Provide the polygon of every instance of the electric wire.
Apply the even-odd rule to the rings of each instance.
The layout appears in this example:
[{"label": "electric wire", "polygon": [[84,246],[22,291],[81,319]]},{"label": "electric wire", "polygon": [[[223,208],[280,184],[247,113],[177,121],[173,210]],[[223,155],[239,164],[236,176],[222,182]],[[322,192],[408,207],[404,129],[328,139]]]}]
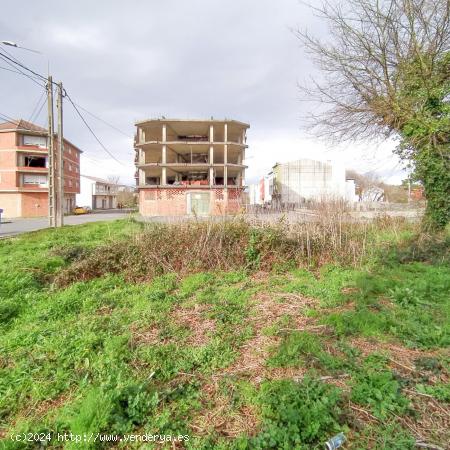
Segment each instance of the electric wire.
[{"label": "electric wire", "polygon": [[80,109],[84,111],[96,119],[113,129],[123,135],[129,138],[133,138],[134,137],[125,132],[101,118],[96,115],[78,104],[75,105]]},{"label": "electric wire", "polygon": [[17,70],[12,69],[0,66],[0,70],[3,70],[18,74],[23,74]]},{"label": "electric wire", "polygon": [[42,91],[34,107],[28,120],[30,122],[34,121],[33,120],[33,118],[43,98],[45,98],[45,91]]},{"label": "electric wire", "polygon": [[43,108],[47,102],[46,98],[44,98],[44,100],[41,105],[38,111],[32,121],[31,119],[30,122],[37,121],[40,116],[41,113]]},{"label": "electric wire", "polygon": [[[70,102],[83,123],[104,151],[115,161],[126,168],[128,166],[122,162],[113,155],[97,136],[80,111],[82,109],[92,116],[106,124],[122,134],[126,135],[128,137],[132,137],[92,113],[79,105],[76,105],[68,93],[64,90],[64,95]],[[1,48],[7,55],[0,52],[0,58],[10,65],[14,64],[26,70],[40,79],[47,82],[47,78],[31,69],[26,66],[5,50]],[[27,77],[42,87],[46,88],[46,86],[41,84],[34,78],[15,67],[19,73]],[[43,104],[42,104],[38,114],[40,114],[43,107]],[[57,84],[52,81],[53,86]]]},{"label": "electric wire", "polygon": [[2,53],[0,51],[0,59],[2,60],[12,67],[18,70],[17,71],[17,72],[26,77],[42,88],[44,88],[45,90],[46,86],[45,85],[40,83],[37,79],[22,71],[16,67],[15,66],[10,60],[4,58]]},{"label": "electric wire", "polygon": [[84,117],[81,113],[76,105],[73,101],[68,93],[66,91],[66,96],[69,101],[82,121],[88,129],[95,139],[105,152],[119,164],[124,166],[127,167],[124,163],[117,159],[107,148],[101,141],[94,132]]},{"label": "electric wire", "polygon": [[6,54],[6,55],[0,51],[0,55],[2,55],[3,59],[9,60],[11,62],[17,65],[31,73],[44,81],[47,81],[47,77],[34,71],[23,64],[16,58],[7,52],[7,51],[2,48],[2,49]]}]

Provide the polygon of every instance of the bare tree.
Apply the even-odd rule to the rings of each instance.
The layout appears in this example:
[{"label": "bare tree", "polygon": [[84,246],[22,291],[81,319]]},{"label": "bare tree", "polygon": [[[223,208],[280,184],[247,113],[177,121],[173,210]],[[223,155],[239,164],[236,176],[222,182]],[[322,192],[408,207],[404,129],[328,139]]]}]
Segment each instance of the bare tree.
[{"label": "bare tree", "polygon": [[120,180],[120,176],[116,175],[110,175],[107,177],[107,181],[111,184],[116,186],[119,185]]},{"label": "bare tree", "polygon": [[417,179],[423,183],[427,195],[429,208],[439,226],[445,225],[450,219],[450,170],[449,159],[450,147],[450,0],[347,0],[343,5],[327,0],[320,7],[312,6],[313,10],[329,24],[330,41],[325,42],[313,36],[307,31],[297,30],[297,35],[316,64],[321,70],[323,77],[302,88],[309,99],[320,103],[319,112],[308,115],[308,124],[317,135],[335,140],[356,140],[379,137],[400,136],[401,142],[397,153],[410,163],[416,172]]},{"label": "bare tree", "polygon": [[379,136],[380,132],[387,136],[400,131],[415,109],[413,105],[399,102],[399,96],[410,61],[421,61],[421,80],[425,86],[431,82],[433,68],[450,48],[450,0],[346,0],[345,7],[326,1],[321,8],[313,7],[314,11],[329,23],[330,43],[326,43],[310,35],[308,31],[298,31],[297,35],[324,75],[323,81],[312,81],[312,87],[303,87],[309,98],[326,106],[320,113],[309,115],[310,122],[319,134],[338,139],[363,139]]}]

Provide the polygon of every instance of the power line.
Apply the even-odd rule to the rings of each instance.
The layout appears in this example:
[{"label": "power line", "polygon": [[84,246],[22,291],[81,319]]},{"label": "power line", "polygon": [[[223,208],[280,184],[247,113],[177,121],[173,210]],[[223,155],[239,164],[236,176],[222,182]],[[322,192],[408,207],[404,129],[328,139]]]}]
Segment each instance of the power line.
[{"label": "power line", "polygon": [[42,99],[45,95],[46,92],[44,91],[42,91],[39,98],[36,103],[32,111],[28,121],[31,122],[38,108],[40,103],[41,103]]},{"label": "power line", "polygon": [[[126,167],[126,165],[124,164],[113,155],[99,139],[84,117],[81,113],[77,106],[65,90],[65,95],[74,108],[76,112],[81,119],[84,124],[102,148],[110,157],[118,163]],[[47,78],[24,65],[21,62],[11,55],[10,54],[11,58],[0,52],[0,58],[2,59],[10,65],[15,64],[28,71],[34,75],[47,82]],[[41,84],[35,79],[29,75],[16,68],[22,75],[26,76],[42,87],[46,89],[46,86]],[[79,107],[103,122],[124,134],[122,131],[91,113],[83,108]],[[9,55],[9,54],[5,49],[4,51]],[[52,85],[57,83],[52,82]]]},{"label": "power line", "polygon": [[0,65],[0,69],[3,70],[18,74],[22,74],[22,72],[20,72],[17,70],[7,68],[5,67],[1,67]]},{"label": "power line", "polygon": [[30,122],[37,121],[38,117],[39,118],[44,106],[46,105],[47,101],[47,100],[45,97],[40,107],[33,120],[30,120]]},{"label": "power line", "polygon": [[8,55],[4,55],[6,54],[0,52],[0,56],[1,55],[5,58],[13,63],[18,65],[22,68],[26,70],[42,80],[47,81],[47,78],[41,74],[40,74],[29,68],[23,64],[18,60],[6,51],[7,50],[1,49]]},{"label": "power line", "polygon": [[76,105],[77,107],[103,123],[111,128],[115,130],[121,134],[129,138],[133,138],[133,136],[132,136],[118,128],[99,117],[98,116],[77,104]]},{"label": "power line", "polygon": [[100,140],[89,125],[81,113],[76,105],[71,98],[67,92],[66,91],[66,96],[83,122],[95,139],[106,153],[118,163],[126,167],[126,165],[124,164],[113,155]]},{"label": "power line", "polygon": [[20,124],[20,126],[23,130],[36,132],[36,129],[33,129],[26,126],[18,120],[15,119],[5,114],[0,112],[0,117],[1,119],[6,121],[7,122],[14,123],[12,124],[18,125]]},{"label": "power line", "polygon": [[24,76],[28,78],[40,87],[45,89],[45,85],[37,81],[36,78],[33,77],[17,68],[9,59],[4,58],[3,54],[0,51],[0,59],[7,63],[8,64],[15,69],[16,69],[16,73],[17,72]]}]

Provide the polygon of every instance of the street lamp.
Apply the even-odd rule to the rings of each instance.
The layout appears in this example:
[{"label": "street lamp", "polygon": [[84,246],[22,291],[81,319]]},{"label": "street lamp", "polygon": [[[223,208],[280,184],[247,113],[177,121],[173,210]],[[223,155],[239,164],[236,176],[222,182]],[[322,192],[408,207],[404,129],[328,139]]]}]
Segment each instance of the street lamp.
[{"label": "street lamp", "polygon": [[1,44],[8,46],[9,46],[26,50],[34,53],[41,54],[43,54],[42,53],[36,50],[31,49],[20,46],[16,43],[12,41],[2,40],[0,43]]}]

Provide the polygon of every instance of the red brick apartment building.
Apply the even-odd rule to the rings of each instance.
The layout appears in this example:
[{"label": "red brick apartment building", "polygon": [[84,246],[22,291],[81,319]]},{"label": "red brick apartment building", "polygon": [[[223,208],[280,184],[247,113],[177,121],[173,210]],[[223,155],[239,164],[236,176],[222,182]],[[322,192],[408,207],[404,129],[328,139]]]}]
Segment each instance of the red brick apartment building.
[{"label": "red brick apartment building", "polygon": [[[48,215],[48,165],[47,130],[24,120],[19,120],[8,122],[0,123],[0,207],[3,211],[3,217],[36,217]],[[76,194],[80,192],[80,158],[81,150],[64,138],[64,204],[65,212],[70,212],[75,205]],[[57,146],[56,135],[54,141]]]},{"label": "red brick apartment building", "polygon": [[246,131],[249,125],[235,120],[187,120],[162,118],[136,122],[137,132],[135,140],[136,158],[136,177],[139,194],[139,211],[144,216],[218,215],[237,213],[242,206],[243,198],[245,165],[243,163],[246,146]]}]

